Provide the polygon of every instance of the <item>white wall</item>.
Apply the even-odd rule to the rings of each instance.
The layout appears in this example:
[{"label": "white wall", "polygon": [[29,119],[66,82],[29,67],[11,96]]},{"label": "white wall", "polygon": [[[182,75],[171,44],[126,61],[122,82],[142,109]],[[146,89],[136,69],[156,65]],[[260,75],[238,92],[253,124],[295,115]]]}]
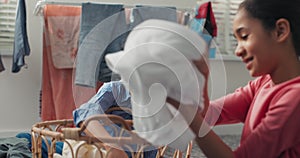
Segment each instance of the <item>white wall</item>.
[{"label": "white wall", "polygon": [[25,60],[28,65],[28,69],[24,69],[24,66],[19,73],[11,73],[12,63],[12,58],[7,56],[2,57],[6,70],[0,73],[0,103],[1,107],[0,116],[0,137],[11,135],[17,132],[25,130],[29,130],[34,123],[38,121],[39,92],[41,87],[41,47],[41,22],[40,18],[32,15],[35,4],[33,0],[29,0],[31,1],[27,1],[27,14],[28,20],[27,22],[29,42],[31,47],[31,55],[25,58]]},{"label": "white wall", "polygon": [[2,137],[16,133],[25,130],[29,130],[33,124],[38,121],[39,92],[41,87],[41,59],[42,55],[41,50],[41,34],[42,30],[40,17],[34,16],[32,15],[35,4],[35,1],[27,1],[27,22],[29,41],[31,48],[31,52],[30,56],[26,57],[25,60],[28,65],[28,69],[24,69],[24,66],[19,73],[11,73],[12,61],[12,57],[2,57],[6,70],[0,73],[0,103],[1,107],[0,114],[0,137]]},{"label": "white wall", "polygon": [[[38,121],[39,121],[39,92],[41,88],[41,76],[42,42],[42,17],[34,16],[33,13],[36,1],[31,0],[27,1],[27,26],[29,41],[31,48],[31,55],[25,58],[26,62],[28,65],[28,69],[22,68],[19,73],[11,73],[12,57],[2,57],[6,70],[0,73],[0,104],[1,108],[0,113],[0,137],[12,136],[16,133],[23,131],[29,131],[32,125]],[[211,75],[214,82],[214,89],[212,97],[213,99],[223,95],[226,92],[232,92],[235,88],[246,84],[250,78],[242,63],[235,61],[226,61],[225,64],[226,76],[219,72],[225,67],[221,66],[221,70],[219,70],[222,63],[221,61],[212,61],[211,64],[212,73]],[[194,0],[184,0],[186,1],[178,0],[177,1],[169,0],[162,1],[154,0],[150,4],[175,6],[190,8],[194,6],[196,1]],[[217,128],[216,131],[221,134],[240,133],[241,125],[224,128]],[[137,0],[130,3],[124,0],[107,1],[104,2],[118,2],[125,3],[130,5],[137,1],[140,4],[149,4],[149,1],[143,0]],[[226,86],[224,90],[224,82]]]}]

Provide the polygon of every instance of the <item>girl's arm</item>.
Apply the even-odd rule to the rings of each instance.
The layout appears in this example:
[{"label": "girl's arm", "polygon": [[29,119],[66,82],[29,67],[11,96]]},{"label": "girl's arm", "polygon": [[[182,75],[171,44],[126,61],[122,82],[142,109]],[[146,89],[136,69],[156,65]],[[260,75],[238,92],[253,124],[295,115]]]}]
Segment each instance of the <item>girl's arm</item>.
[{"label": "girl's arm", "polygon": [[[190,128],[194,131],[196,135],[196,139],[195,140],[198,145],[204,153],[208,158],[234,158],[234,154],[230,147],[223,142],[218,135],[217,136],[213,130],[208,130],[210,131],[206,134],[200,132],[206,132],[206,130],[200,130],[200,128],[210,128],[209,126],[205,127],[205,126],[206,125],[202,126],[203,122],[206,123],[203,120],[202,113],[199,109],[195,117],[195,118],[192,122]],[[204,136],[201,135],[205,134],[204,135]]]},{"label": "girl's arm", "polygon": [[[205,123],[203,118],[201,109],[197,109],[196,115],[194,117],[190,125],[191,130],[195,133],[196,137],[195,141],[204,153],[208,158],[234,158],[234,154],[230,147],[225,144],[212,130],[211,131],[209,126],[205,127],[206,123]],[[175,100],[171,98],[167,98],[167,101],[177,109],[181,111],[180,112],[185,118],[189,118],[190,117],[188,112],[186,112],[190,110],[187,110],[188,106],[182,106],[180,109],[179,106],[180,104]],[[202,133],[206,131],[208,133]],[[209,128],[208,132],[207,131]]]}]

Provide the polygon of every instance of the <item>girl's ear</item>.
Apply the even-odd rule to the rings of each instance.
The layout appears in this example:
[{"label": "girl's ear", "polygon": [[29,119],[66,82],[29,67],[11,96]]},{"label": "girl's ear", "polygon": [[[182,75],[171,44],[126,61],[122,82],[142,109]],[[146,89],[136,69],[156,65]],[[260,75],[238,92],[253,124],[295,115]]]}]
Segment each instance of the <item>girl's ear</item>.
[{"label": "girl's ear", "polygon": [[290,24],[288,20],[283,18],[281,18],[277,20],[275,26],[276,24],[275,29],[275,36],[277,37],[275,37],[278,42],[282,42],[287,40],[288,39],[290,34],[291,34],[290,29]]}]

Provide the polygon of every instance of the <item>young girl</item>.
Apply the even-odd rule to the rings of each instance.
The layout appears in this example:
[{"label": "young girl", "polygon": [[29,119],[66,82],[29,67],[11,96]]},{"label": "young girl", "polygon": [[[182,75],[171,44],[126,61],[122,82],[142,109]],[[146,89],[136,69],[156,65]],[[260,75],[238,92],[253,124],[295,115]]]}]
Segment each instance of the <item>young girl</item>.
[{"label": "young girl", "polygon": [[[233,93],[215,101],[208,102],[207,88],[205,91],[206,105],[204,112],[198,111],[196,116],[190,125],[191,128],[198,137],[196,141],[199,146],[208,157],[217,158],[227,157],[248,158],[293,158],[300,157],[300,128],[299,124],[300,116],[300,64],[298,57],[300,54],[300,20],[298,20],[300,15],[300,0],[246,0],[240,4],[238,12],[234,20],[233,27],[234,34],[238,42],[235,53],[245,64],[251,76],[257,77],[255,80],[251,81],[244,87],[238,89]],[[201,126],[204,119],[207,123],[217,117],[216,125],[243,122],[244,124],[240,145],[237,149],[233,151],[212,131],[205,133],[201,133]],[[202,62],[194,61],[200,71],[208,78],[208,68],[203,68]],[[169,98],[168,101],[174,105],[175,101]],[[182,111],[183,115],[189,116]]]}]

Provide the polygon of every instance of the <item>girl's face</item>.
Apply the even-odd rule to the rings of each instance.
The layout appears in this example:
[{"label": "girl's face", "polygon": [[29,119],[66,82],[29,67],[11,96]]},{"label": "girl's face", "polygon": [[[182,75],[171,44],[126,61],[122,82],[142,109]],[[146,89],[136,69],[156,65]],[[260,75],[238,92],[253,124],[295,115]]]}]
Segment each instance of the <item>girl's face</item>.
[{"label": "girl's face", "polygon": [[242,58],[242,60],[246,65],[246,67],[249,71],[250,75],[254,77],[272,73],[276,67],[276,63],[277,63],[275,50],[273,47],[275,43],[272,37],[271,32],[266,30],[263,26],[261,22],[257,19],[250,17],[244,9],[241,9],[237,14],[233,22],[233,28],[234,34],[237,40],[238,44],[236,48],[235,53],[237,56]]}]

